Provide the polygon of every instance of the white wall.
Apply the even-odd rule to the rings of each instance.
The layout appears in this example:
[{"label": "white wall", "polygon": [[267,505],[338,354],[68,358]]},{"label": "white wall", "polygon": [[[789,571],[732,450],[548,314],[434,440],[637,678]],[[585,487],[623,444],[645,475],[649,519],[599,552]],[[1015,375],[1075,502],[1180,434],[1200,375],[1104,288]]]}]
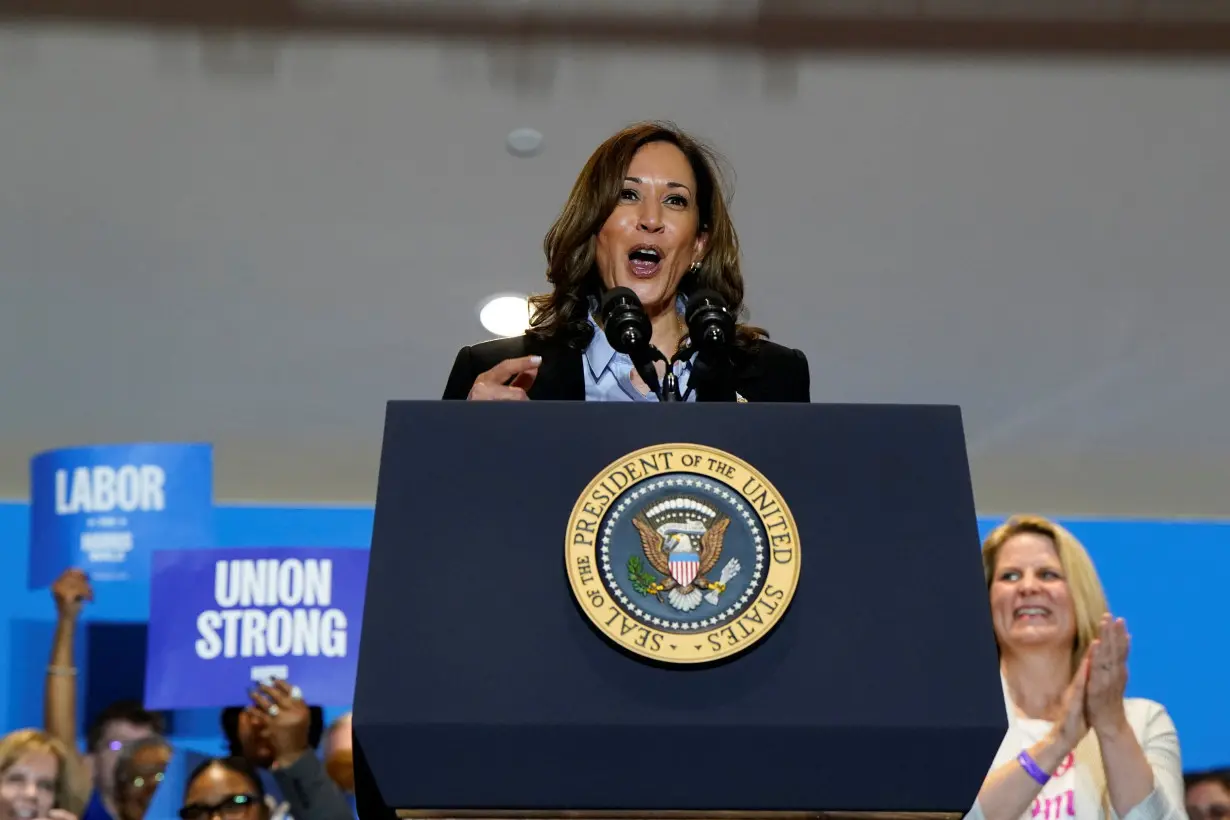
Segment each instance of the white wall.
[{"label": "white wall", "polygon": [[[609,133],[634,118],[669,117],[717,143],[737,172],[735,213],[745,246],[752,318],[812,357],[814,400],[959,402],[965,409],[980,506],[988,511],[1027,507],[1070,514],[1230,514],[1230,329],[1224,317],[1230,290],[1230,64],[833,57],[770,68],[745,57],[655,49],[513,54],[457,45],[315,41],[253,51],[239,69],[185,41],[135,34],[13,29],[0,38],[0,496],[25,494],[25,459],[37,447],[138,437],[206,437],[219,442],[219,497],[367,500],[372,495],[384,399],[437,396],[456,348],[482,337],[473,308],[486,293],[541,286],[541,239],[585,157]],[[504,133],[527,124],[545,132],[547,151],[536,159],[515,159],[501,149]]]}]

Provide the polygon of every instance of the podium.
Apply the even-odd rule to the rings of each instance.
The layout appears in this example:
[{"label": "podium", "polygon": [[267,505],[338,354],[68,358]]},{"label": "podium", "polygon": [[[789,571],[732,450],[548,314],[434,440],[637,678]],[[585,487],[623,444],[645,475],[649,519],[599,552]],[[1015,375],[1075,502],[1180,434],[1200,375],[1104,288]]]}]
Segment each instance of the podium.
[{"label": "podium", "polygon": [[644,817],[795,817],[834,814],[962,814],[970,809],[1007,727],[960,414],[956,407],[878,405],[390,402],[386,418],[353,717],[358,805],[361,818]]}]

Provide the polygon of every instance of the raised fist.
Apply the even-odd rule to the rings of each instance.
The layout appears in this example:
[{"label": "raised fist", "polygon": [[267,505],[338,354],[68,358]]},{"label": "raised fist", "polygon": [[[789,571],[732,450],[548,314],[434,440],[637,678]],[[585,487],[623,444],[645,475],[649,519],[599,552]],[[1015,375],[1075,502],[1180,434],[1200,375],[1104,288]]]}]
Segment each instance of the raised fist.
[{"label": "raised fist", "polygon": [[88,577],[81,569],[71,568],[60,575],[58,579],[52,584],[51,591],[60,617],[74,619],[78,616],[85,601],[93,601],[93,594]]}]

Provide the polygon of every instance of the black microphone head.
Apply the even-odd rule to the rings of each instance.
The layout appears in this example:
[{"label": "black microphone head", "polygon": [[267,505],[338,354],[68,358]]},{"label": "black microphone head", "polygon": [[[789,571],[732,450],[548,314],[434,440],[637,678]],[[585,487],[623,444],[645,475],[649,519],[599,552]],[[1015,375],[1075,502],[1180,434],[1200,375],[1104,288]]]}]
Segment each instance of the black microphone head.
[{"label": "black microphone head", "polygon": [[626,287],[615,287],[604,292],[600,304],[600,314],[605,322],[615,310],[620,308],[629,309],[629,308],[643,310],[643,306],[634,291]]},{"label": "black microphone head", "polygon": [[735,333],[735,320],[728,307],[726,300],[717,292],[710,289],[698,289],[689,298],[685,312],[685,319],[692,345],[700,351],[714,350],[727,347],[733,341]]},{"label": "black microphone head", "polygon": [[694,314],[708,307],[715,307],[725,310],[728,306],[722,295],[711,289],[703,288],[697,290],[690,295],[685,310],[685,321],[690,323]]},{"label": "black microphone head", "polygon": [[648,348],[652,334],[652,325],[639,299],[631,289],[623,287],[609,289],[603,296],[600,309],[606,338],[616,351],[627,354],[639,353]]}]

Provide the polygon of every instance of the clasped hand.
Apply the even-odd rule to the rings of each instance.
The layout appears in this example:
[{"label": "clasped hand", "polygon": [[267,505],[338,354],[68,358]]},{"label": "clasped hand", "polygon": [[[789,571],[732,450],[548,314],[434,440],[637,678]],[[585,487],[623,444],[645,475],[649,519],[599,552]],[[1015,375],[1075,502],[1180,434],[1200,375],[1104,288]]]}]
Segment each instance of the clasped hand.
[{"label": "clasped hand", "polygon": [[263,727],[268,741],[274,752],[273,768],[284,768],[292,764],[310,749],[311,709],[304,701],[300,689],[283,680],[276,680],[269,684],[260,684],[249,694],[254,705],[247,707],[250,718],[255,724]]},{"label": "clasped hand", "polygon": [[1099,627],[1099,633],[1082,660],[1064,696],[1063,719],[1054,727],[1069,748],[1074,748],[1090,728],[1102,736],[1120,730],[1126,723],[1124,700],[1127,681],[1127,660],[1130,647],[1130,638],[1123,618],[1115,619],[1108,613],[1103,615]]}]

